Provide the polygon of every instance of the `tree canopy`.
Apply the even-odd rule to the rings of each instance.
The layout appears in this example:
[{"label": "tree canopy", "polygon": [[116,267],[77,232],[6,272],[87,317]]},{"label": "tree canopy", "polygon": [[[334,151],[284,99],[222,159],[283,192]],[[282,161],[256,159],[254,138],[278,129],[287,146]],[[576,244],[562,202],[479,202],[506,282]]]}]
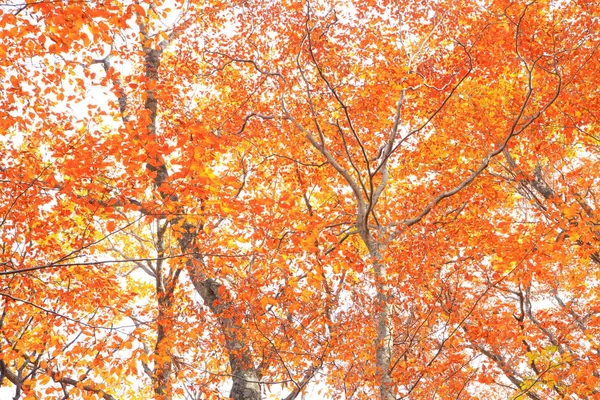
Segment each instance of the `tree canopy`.
[{"label": "tree canopy", "polygon": [[146,0],[125,1],[12,0],[0,5],[0,390],[15,399],[233,399],[242,400],[314,398],[369,399],[593,399],[600,390],[599,206],[600,158],[600,7],[587,0],[284,1]]}]

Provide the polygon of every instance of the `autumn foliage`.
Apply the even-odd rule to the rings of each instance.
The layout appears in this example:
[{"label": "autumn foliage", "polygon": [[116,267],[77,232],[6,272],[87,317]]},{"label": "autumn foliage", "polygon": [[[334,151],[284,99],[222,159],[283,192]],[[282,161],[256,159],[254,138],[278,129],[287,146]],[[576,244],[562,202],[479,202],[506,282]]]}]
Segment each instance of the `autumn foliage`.
[{"label": "autumn foliage", "polygon": [[593,399],[600,390],[600,190],[600,7],[590,0],[488,1],[165,1],[9,1],[0,8],[0,397],[19,399],[285,399],[306,398],[323,399]]}]

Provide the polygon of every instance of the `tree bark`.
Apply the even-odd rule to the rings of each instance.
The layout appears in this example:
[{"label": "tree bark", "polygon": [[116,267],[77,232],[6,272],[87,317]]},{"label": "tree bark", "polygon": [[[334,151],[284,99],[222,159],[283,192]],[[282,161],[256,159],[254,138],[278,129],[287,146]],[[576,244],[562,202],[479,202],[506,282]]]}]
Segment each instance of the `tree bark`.
[{"label": "tree bark", "polygon": [[376,283],[376,293],[375,306],[377,330],[377,334],[375,346],[376,358],[376,365],[379,388],[379,396],[381,400],[394,400],[395,396],[393,392],[392,381],[390,374],[390,367],[392,348],[392,340],[390,324],[391,308],[389,301],[389,286],[386,282],[387,274],[387,269],[381,253],[381,244],[377,243],[367,230],[366,236],[362,237],[361,229],[358,230],[362,238],[369,251],[370,255],[374,258],[374,267]]},{"label": "tree bark", "polygon": [[244,333],[234,318],[229,316],[238,315],[235,304],[227,299],[223,286],[217,281],[210,278],[206,279],[197,271],[191,274],[193,285],[213,314],[218,318],[221,330],[225,338],[225,345],[228,351],[230,365],[233,383],[229,397],[236,400],[260,400],[261,396],[259,371],[254,366],[254,361],[251,353],[244,338]]}]

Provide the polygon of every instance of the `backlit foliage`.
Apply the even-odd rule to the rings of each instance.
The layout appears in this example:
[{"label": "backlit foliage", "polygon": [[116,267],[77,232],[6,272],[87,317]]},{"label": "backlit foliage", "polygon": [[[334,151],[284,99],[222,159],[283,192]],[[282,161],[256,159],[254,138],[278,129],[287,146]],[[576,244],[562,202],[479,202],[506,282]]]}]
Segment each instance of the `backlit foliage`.
[{"label": "backlit foliage", "polygon": [[257,399],[270,398],[439,399],[597,398],[600,385],[598,214],[600,86],[600,8],[591,1],[270,1],[10,1],[0,5],[0,390],[17,399]]}]

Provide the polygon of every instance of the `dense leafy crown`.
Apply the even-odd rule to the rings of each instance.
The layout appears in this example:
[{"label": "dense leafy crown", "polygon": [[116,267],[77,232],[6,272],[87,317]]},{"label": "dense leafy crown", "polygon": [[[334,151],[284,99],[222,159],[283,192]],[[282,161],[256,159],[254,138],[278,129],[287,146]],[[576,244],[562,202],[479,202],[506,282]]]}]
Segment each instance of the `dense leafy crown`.
[{"label": "dense leafy crown", "polygon": [[599,209],[600,113],[600,8],[589,0],[282,1],[149,0],[123,1],[9,1],[0,7],[0,397],[19,399],[292,399],[296,398],[393,399],[592,399],[600,389]]}]

